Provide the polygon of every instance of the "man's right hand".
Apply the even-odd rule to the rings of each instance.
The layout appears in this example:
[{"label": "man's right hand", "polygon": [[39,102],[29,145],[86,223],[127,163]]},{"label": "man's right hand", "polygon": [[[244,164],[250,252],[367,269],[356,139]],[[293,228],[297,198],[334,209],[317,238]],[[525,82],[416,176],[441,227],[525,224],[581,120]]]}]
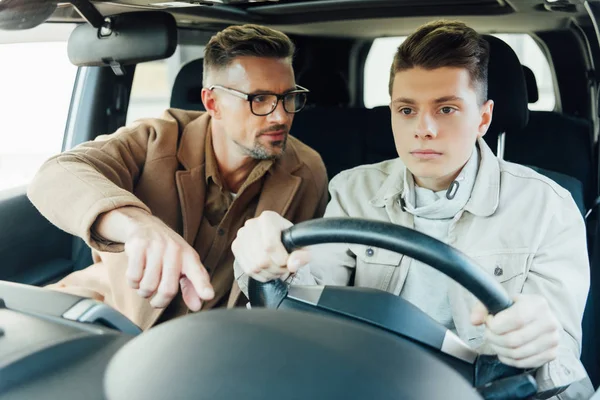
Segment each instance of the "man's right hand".
[{"label": "man's right hand", "polygon": [[245,225],[238,231],[237,236],[232,245],[232,250],[237,262],[245,274],[261,282],[265,282],[277,279],[284,279],[291,273],[295,272],[310,261],[310,253],[306,250],[298,250],[289,255],[281,241],[281,232],[294,224],[272,211],[265,211],[259,217],[246,221]]},{"label": "man's right hand", "polygon": [[150,302],[153,307],[165,308],[177,294],[180,285],[184,302],[191,311],[198,311],[203,301],[214,298],[214,291],[210,283],[210,278],[197,253],[184,239],[159,219],[138,208],[126,207],[114,210],[99,217],[94,228],[99,235],[107,239],[124,243],[128,261],[126,276],[129,286],[137,291],[141,297],[152,298]]}]

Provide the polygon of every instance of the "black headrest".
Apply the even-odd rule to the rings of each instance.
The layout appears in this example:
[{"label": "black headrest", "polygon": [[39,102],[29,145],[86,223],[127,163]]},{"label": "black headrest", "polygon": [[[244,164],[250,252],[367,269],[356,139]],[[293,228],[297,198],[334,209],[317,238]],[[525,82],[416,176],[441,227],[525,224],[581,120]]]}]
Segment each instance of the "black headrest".
[{"label": "black headrest", "polygon": [[490,55],[488,71],[488,98],[495,101],[492,123],[486,136],[490,139],[505,131],[509,137],[511,131],[519,131],[527,125],[529,115],[527,90],[522,66],[517,56],[510,46],[498,38],[488,35],[483,35],[490,45]]},{"label": "black headrest", "polygon": [[528,97],[528,103],[536,103],[539,99],[539,94],[536,79],[534,74],[532,70],[523,64],[522,68],[524,73],[527,91]]},{"label": "black headrest", "polygon": [[205,111],[201,98],[203,71],[203,59],[196,59],[185,64],[181,69],[176,77],[172,90],[170,107],[188,110]]},{"label": "black headrest", "polygon": [[326,68],[321,68],[317,66],[312,66],[298,75],[298,84],[310,90],[307,102],[307,106],[332,107],[347,107],[350,102],[350,95],[348,83],[340,72]]}]

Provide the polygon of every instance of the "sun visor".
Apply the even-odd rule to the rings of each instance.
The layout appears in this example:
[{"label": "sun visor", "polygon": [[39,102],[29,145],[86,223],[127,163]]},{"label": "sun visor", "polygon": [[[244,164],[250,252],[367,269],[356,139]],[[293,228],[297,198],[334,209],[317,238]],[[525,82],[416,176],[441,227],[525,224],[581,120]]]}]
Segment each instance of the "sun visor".
[{"label": "sun visor", "polygon": [[123,66],[168,58],[174,53],[178,42],[176,21],[171,14],[163,12],[132,12],[104,18],[103,26],[97,29],[88,24],[79,25],[72,33],[68,42],[68,55],[71,62],[77,66],[111,66],[116,74],[124,74]]},{"label": "sun visor", "polygon": [[0,30],[18,30],[29,29],[39,25],[46,21],[50,17],[57,7],[57,1],[43,0],[0,0]]}]

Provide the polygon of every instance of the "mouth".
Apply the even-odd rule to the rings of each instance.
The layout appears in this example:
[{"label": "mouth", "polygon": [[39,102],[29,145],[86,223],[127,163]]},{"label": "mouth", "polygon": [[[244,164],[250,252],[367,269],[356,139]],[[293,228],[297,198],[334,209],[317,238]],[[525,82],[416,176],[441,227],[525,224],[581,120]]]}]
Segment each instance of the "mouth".
[{"label": "mouth", "polygon": [[268,138],[269,140],[274,141],[283,141],[287,135],[287,131],[283,130],[278,130],[280,131],[273,131],[265,133],[264,133],[260,136],[264,136]]},{"label": "mouth", "polygon": [[410,154],[419,159],[427,160],[434,159],[438,158],[442,156],[442,153],[433,150],[427,149],[425,150],[417,150],[410,152]]}]

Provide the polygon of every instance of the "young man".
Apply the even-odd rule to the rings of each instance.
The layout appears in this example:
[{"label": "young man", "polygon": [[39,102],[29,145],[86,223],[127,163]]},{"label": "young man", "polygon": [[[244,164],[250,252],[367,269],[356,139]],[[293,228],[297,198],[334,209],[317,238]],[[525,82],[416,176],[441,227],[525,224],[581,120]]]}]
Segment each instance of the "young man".
[{"label": "young man", "polygon": [[207,113],[168,109],[161,119],[140,120],[109,135],[54,157],[44,164],[29,188],[29,197],[42,214],[63,230],[83,238],[94,250],[95,265],[69,275],[51,288],[102,300],[120,311],[144,329],[153,325],[170,303],[161,321],[192,311],[236,304],[241,293],[233,277],[231,245],[237,231],[246,220],[267,210],[274,210],[296,222],[322,216],[327,202],[327,176],[322,160],[316,152],[289,135],[294,113],[300,111],[305,103],[307,90],[296,86],[292,64],[294,45],[283,33],[262,26],[246,25],[226,29],[214,36],[206,46],[202,97]]},{"label": "young man", "polygon": [[394,138],[399,158],[342,172],[330,182],[331,199],[325,217],[352,217],[374,219],[410,227],[439,239],[466,253],[502,284],[516,302],[512,307],[493,316],[465,289],[431,267],[389,252],[355,245],[323,245],[287,254],[280,241],[280,232],[293,224],[272,211],[246,223],[232,245],[236,260],[236,276],[244,289],[247,276],[263,281],[294,275],[291,284],[347,285],[354,271],[356,285],[376,288],[394,293],[413,303],[481,352],[497,354],[503,363],[522,368],[534,368],[540,391],[549,397],[575,381],[585,380],[585,386],[561,393],[562,398],[589,398],[587,374],[579,360],[581,340],[581,322],[589,285],[589,275],[584,222],[570,194],[553,182],[527,168],[498,160],[482,139],[492,121],[493,99],[487,99],[487,70],[489,47],[486,41],[472,29],[459,22],[439,21],[421,27],[399,47],[392,64],[389,87]]}]

